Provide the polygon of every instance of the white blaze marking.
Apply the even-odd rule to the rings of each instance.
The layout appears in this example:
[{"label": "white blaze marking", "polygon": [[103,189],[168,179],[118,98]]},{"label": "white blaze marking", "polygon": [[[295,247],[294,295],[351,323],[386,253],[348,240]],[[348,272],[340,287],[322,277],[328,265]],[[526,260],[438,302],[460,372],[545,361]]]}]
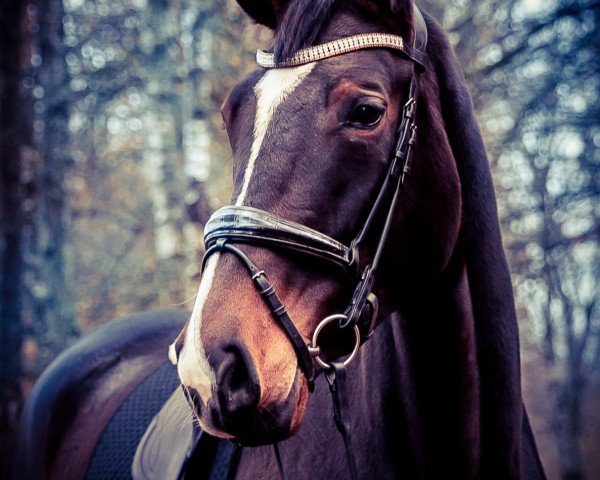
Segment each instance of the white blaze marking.
[{"label": "white blaze marking", "polygon": [[[240,206],[245,201],[249,185],[254,169],[265,135],[277,108],[302,82],[312,70],[316,63],[312,63],[293,68],[271,69],[261,78],[254,88],[256,99],[256,110],[253,134],[253,140],[240,194],[236,200],[235,205]],[[197,390],[205,404],[210,399],[215,380],[215,374],[212,370],[200,341],[203,308],[213,283],[217,265],[220,254],[215,252],[209,259],[202,277],[198,293],[186,334],[183,348],[180,353],[177,363],[178,372],[182,383]],[[173,356],[174,350],[169,355]]]},{"label": "white blaze marking", "polygon": [[195,388],[199,393],[205,404],[211,396],[212,386],[215,382],[215,376],[208,362],[207,357],[200,341],[200,331],[203,307],[212,286],[218,261],[220,254],[215,252],[208,260],[203,274],[198,293],[188,326],[183,347],[178,360],[178,372],[182,383],[187,386]]},{"label": "white blaze marking", "polygon": [[278,106],[297,88],[313,69],[315,62],[296,67],[288,68],[270,69],[259,81],[254,88],[256,96],[256,109],[253,136],[254,137],[247,166],[245,172],[241,191],[234,205],[240,206],[244,203],[257,158],[269,125]]}]

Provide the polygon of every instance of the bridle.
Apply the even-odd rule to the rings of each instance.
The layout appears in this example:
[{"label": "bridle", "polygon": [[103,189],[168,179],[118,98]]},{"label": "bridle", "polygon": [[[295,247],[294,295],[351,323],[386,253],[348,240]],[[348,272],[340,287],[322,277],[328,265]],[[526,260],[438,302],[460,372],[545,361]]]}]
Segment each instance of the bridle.
[{"label": "bridle", "polygon": [[[297,355],[299,366],[307,379],[310,391],[314,391],[314,381],[318,373],[315,362],[323,368],[332,395],[335,423],[343,438],[352,479],[357,479],[354,457],[351,447],[349,421],[345,414],[347,398],[343,393],[346,375],[345,368],[355,356],[361,344],[370,336],[377,313],[377,299],[371,291],[398,204],[401,191],[411,170],[411,163],[416,137],[415,117],[418,94],[418,76],[425,68],[427,29],[422,14],[414,5],[414,39],[411,47],[405,44],[401,36],[385,34],[365,34],[348,37],[301,50],[289,58],[276,62],[272,53],[257,51],[257,63],[265,68],[283,68],[300,65],[366,48],[388,48],[400,51],[405,57],[413,62],[413,71],[407,101],[403,107],[395,147],[391,155],[386,175],[375,201],[362,227],[352,242],[347,246],[320,232],[262,210],[246,206],[229,205],[217,210],[205,225],[205,244],[207,248],[203,260],[203,270],[209,257],[216,252],[227,252],[233,254],[247,270],[255,286],[268,306],[275,320],[283,328]],[[314,256],[341,266],[355,275],[356,282],[350,302],[344,312],[328,316],[316,327],[311,344],[307,345],[291,319],[285,307],[265,274],[238,245],[255,244],[287,249]],[[328,362],[322,358],[318,340],[324,327],[337,321],[340,329],[353,329],[355,340],[353,351],[343,362]],[[376,217],[390,197],[387,212],[371,262],[360,268],[359,250]],[[278,448],[275,443],[275,451],[281,477],[286,478]]]}]

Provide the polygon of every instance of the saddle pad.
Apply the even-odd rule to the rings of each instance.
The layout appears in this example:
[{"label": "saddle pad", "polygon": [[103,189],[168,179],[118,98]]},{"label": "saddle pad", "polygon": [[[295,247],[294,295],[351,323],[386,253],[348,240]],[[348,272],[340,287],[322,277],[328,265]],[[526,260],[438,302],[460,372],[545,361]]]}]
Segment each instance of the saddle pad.
[{"label": "saddle pad", "polygon": [[175,367],[167,362],[146,378],[127,398],[119,408],[103,432],[95,451],[85,476],[86,480],[119,480],[131,478],[131,462],[137,446],[149,423],[179,383]]}]

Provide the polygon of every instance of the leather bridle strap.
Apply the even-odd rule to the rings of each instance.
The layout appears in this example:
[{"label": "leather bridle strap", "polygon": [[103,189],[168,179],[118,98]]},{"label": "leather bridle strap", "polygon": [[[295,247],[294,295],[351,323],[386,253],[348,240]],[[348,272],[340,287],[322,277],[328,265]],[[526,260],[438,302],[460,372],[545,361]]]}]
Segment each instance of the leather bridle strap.
[{"label": "leather bridle strap", "polygon": [[231,205],[220,208],[212,215],[205,226],[205,243],[209,245],[218,240],[224,238],[235,243],[244,243],[259,244],[285,248],[320,257],[346,267],[352,263],[352,250],[336,240],[322,233],[300,224],[277,216],[268,212],[248,206],[238,206]]},{"label": "leather bridle strap", "polygon": [[[333,416],[336,427],[342,438],[345,450],[351,480],[358,480],[355,457],[352,449],[351,432],[351,421],[348,415],[349,411],[349,402],[346,394],[346,380],[347,372],[346,367],[343,363],[337,362],[330,363],[330,368],[323,373],[328,383],[333,405]],[[285,470],[278,443],[276,441],[273,445],[274,452],[279,473],[281,480],[288,480]]]},{"label": "leather bridle strap", "polygon": [[278,469],[280,477],[280,480],[288,480],[279,448],[279,444],[276,442],[272,444],[273,446],[275,456]]},{"label": "leather bridle strap", "polygon": [[315,366],[309,349],[302,336],[293,323],[285,307],[276,292],[274,287],[267,278],[263,270],[259,269],[242,250],[233,245],[226,243],[228,240],[223,238],[218,240],[211,246],[207,249],[203,258],[202,269],[204,269],[207,259],[214,253],[224,251],[231,253],[239,260],[246,269],[260,294],[265,302],[268,306],[273,317],[283,329],[291,343],[297,356],[299,365],[306,378],[308,383],[308,387],[311,392],[314,390]]},{"label": "leather bridle strap", "polygon": [[[411,164],[414,146],[416,141],[416,127],[415,123],[416,103],[418,92],[418,84],[414,75],[410,84],[408,100],[403,109],[401,124],[398,129],[398,138],[386,177],[372,208],[361,230],[353,242],[351,248],[354,261],[359,262],[358,255],[359,248],[371,226],[387,194],[393,187],[393,194],[371,263],[364,268],[356,286],[348,307],[344,313],[347,316],[345,320],[340,321],[340,327],[344,329],[348,326],[359,325],[362,312],[372,288],[375,276],[379,266],[399,201],[400,193],[411,170]],[[360,326],[361,331],[365,330],[365,326]],[[366,330],[370,330],[370,324]]]},{"label": "leather bridle strap", "polygon": [[325,371],[324,375],[327,381],[332,398],[334,421],[343,441],[345,449],[351,480],[358,480],[355,457],[352,449],[351,432],[351,422],[348,415],[349,411],[349,402],[346,393],[346,374],[347,376],[346,366],[338,362],[334,362],[330,364],[331,368]]}]

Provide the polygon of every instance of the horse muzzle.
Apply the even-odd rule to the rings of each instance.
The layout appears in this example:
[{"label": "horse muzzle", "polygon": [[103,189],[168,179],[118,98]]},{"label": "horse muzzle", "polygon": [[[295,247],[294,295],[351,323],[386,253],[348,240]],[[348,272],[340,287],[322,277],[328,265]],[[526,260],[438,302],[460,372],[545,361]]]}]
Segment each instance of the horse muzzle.
[{"label": "horse muzzle", "polygon": [[[184,390],[202,428],[214,436],[226,438],[246,446],[267,444],[287,438],[299,427],[306,405],[308,396],[305,378],[301,370],[295,365],[285,368],[285,375],[281,375],[277,380],[280,385],[269,385],[276,373],[272,371],[260,373],[251,354],[242,343],[227,343],[220,347],[208,350],[207,355],[212,368],[215,373],[215,382],[209,399],[204,399],[192,386],[184,386]],[[260,377],[267,378],[264,391],[261,387]],[[291,381],[285,381],[285,377],[291,377]]]}]

